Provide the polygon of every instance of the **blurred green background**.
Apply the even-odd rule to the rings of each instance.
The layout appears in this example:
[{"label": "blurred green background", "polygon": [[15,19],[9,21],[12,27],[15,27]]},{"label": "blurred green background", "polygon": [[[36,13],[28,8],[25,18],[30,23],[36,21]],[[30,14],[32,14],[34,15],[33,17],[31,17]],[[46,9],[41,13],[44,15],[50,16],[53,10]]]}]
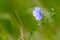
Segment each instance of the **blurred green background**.
[{"label": "blurred green background", "polygon": [[[0,40],[60,40],[60,0],[0,0]],[[33,11],[35,7],[40,7],[43,11],[43,17],[41,21],[40,22],[40,26],[38,26],[38,21],[36,20],[35,19],[33,15],[32,14]]]}]

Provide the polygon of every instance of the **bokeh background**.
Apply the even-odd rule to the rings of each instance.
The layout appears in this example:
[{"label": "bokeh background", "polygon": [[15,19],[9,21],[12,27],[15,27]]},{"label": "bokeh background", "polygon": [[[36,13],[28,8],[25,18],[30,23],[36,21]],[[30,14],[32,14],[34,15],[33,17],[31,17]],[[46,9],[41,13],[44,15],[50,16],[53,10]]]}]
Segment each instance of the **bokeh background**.
[{"label": "bokeh background", "polygon": [[[60,40],[60,0],[0,0],[0,40]],[[32,14],[33,11],[35,7],[40,7],[43,11],[43,16],[42,20],[39,21],[40,23],[39,27],[38,25],[38,21],[36,20],[35,19],[33,15]]]}]

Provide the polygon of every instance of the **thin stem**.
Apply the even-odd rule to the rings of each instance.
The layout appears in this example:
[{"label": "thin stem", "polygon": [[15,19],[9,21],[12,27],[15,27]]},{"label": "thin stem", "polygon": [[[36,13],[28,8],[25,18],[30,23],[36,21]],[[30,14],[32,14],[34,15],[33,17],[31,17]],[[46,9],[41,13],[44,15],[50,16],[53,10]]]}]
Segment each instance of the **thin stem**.
[{"label": "thin stem", "polygon": [[24,40],[23,30],[22,26],[20,26],[21,38],[23,40]]},{"label": "thin stem", "polygon": [[18,12],[16,10],[15,13],[18,19],[20,25],[20,29],[21,37],[19,40],[24,40],[23,28],[24,27],[22,21],[19,16]]}]

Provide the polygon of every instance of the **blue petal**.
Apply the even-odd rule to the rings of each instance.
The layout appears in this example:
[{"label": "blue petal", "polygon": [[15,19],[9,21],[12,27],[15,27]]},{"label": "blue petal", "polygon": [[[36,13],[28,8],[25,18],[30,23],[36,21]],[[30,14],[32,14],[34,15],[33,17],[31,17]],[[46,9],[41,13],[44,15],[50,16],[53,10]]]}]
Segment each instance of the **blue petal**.
[{"label": "blue petal", "polygon": [[35,10],[38,14],[40,10],[40,8],[36,7],[35,7]]},{"label": "blue petal", "polygon": [[36,20],[41,20],[42,19],[42,15],[38,15],[37,17],[36,15]]},{"label": "blue petal", "polygon": [[35,18],[38,14],[36,11],[33,11],[33,15]]},{"label": "blue petal", "polygon": [[36,20],[41,20],[42,18],[42,11],[39,7],[35,7],[35,10],[33,12],[33,16],[34,16]]},{"label": "blue petal", "polygon": [[40,10],[40,8],[39,7],[35,7],[35,10]]}]

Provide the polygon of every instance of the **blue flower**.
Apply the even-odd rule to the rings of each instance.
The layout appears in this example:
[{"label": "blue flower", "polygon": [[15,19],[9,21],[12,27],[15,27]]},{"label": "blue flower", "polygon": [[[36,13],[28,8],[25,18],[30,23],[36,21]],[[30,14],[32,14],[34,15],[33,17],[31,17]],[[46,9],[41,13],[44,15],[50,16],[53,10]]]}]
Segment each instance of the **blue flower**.
[{"label": "blue flower", "polygon": [[33,12],[33,16],[34,16],[36,20],[41,20],[42,18],[42,11],[39,7],[35,7],[34,11]]}]

